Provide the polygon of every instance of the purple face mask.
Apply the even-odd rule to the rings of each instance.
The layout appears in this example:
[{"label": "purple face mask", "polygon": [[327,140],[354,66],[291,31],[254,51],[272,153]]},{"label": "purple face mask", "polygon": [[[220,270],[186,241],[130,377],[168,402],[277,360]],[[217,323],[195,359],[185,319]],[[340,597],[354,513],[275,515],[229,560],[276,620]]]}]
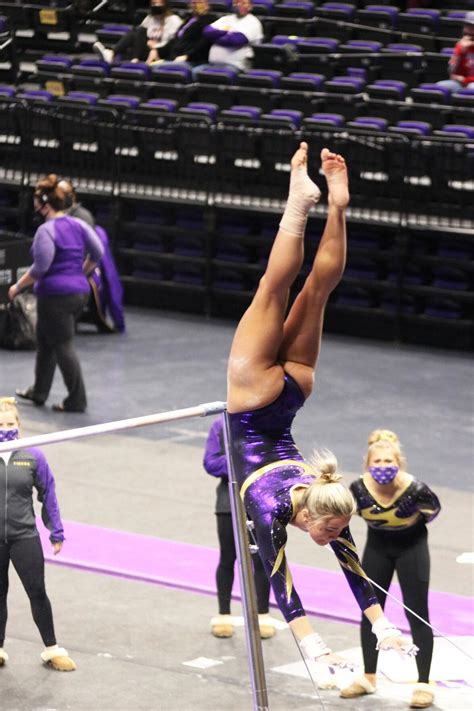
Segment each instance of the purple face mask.
[{"label": "purple face mask", "polygon": [[19,434],[19,430],[17,429],[10,429],[8,430],[0,429],[0,443],[3,442],[12,441],[17,439]]},{"label": "purple face mask", "polygon": [[388,466],[386,467],[368,467],[369,471],[373,478],[377,483],[382,485],[390,483],[396,476],[400,468],[396,466]]}]

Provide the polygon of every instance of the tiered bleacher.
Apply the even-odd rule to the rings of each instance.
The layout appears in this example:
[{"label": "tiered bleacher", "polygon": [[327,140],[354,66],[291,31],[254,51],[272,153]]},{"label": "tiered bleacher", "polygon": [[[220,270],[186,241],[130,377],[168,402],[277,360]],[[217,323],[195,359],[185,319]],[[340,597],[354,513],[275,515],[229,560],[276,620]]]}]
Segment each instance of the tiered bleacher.
[{"label": "tiered bleacher", "polygon": [[[315,166],[320,148],[327,144],[348,158],[352,198],[349,214],[349,261],[343,281],[332,296],[327,315],[327,328],[340,332],[463,348],[473,348],[474,214],[474,90],[465,89],[454,95],[435,83],[447,77],[447,63],[453,47],[461,35],[465,13],[473,8],[471,0],[443,3],[443,9],[402,9],[393,2],[312,2],[308,0],[255,0],[254,10],[264,25],[265,41],[255,48],[252,68],[243,74],[228,68],[204,68],[194,78],[188,66],[115,61],[111,66],[93,55],[92,44],[98,39],[108,46],[144,17],[149,2],[0,2],[0,34],[7,42],[0,68],[0,231],[31,236],[31,187],[38,174],[52,171],[73,178],[83,199],[110,234],[129,302],[220,316],[238,316],[246,306],[261,275],[287,189],[289,158],[300,139],[309,142]],[[324,204],[309,221],[308,242],[317,242],[324,217]],[[215,18],[229,11],[226,2],[211,3]],[[174,11],[184,14],[188,3],[174,0]]]}]

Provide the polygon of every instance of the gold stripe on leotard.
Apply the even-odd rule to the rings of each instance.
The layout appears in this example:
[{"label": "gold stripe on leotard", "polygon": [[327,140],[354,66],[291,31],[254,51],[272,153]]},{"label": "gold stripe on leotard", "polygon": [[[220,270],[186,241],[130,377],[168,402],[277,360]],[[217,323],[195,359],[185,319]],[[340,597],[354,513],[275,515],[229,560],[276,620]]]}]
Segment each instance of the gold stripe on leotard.
[{"label": "gold stripe on leotard", "polygon": [[[359,563],[349,556],[348,554],[341,550],[337,556],[339,561],[340,565],[345,568],[365,579],[368,579],[366,574]],[[346,546],[349,542],[344,539],[337,539],[343,541]],[[343,561],[341,557],[345,559]]]},{"label": "gold stripe on leotard", "polygon": [[301,474],[306,474],[315,477],[314,469],[305,461],[289,459],[285,459],[279,461],[273,462],[258,469],[246,479],[241,488],[240,493],[242,500],[244,500],[245,493],[252,484],[261,477],[277,468],[287,466],[297,466],[303,470]]},{"label": "gold stripe on leotard", "polygon": [[397,517],[398,508],[393,508],[388,510],[375,513],[372,513],[373,505],[371,505],[359,511],[363,519],[367,521],[379,521],[381,524],[380,528],[382,531],[385,526],[389,526],[392,528],[408,527],[414,525],[420,517],[420,513],[417,512],[411,516],[404,518]]},{"label": "gold stripe on leotard", "polygon": [[[293,584],[292,577],[290,570],[288,566],[286,566],[285,576],[285,580],[287,601],[290,601],[293,588]],[[283,545],[279,550],[278,554],[273,567],[270,577],[273,577],[279,570],[283,561],[285,552],[285,546]]]}]

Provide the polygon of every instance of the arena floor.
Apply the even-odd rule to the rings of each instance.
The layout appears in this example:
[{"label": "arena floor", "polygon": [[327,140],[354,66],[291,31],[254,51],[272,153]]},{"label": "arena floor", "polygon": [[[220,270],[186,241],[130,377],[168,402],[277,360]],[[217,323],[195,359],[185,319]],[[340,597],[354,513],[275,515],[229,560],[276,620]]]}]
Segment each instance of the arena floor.
[{"label": "arena floor", "polygon": [[[48,548],[47,587],[53,606],[58,642],[67,647],[79,667],[74,674],[59,674],[40,664],[41,641],[31,618],[28,602],[15,573],[11,572],[6,648],[11,660],[1,671],[0,710],[15,711],[246,711],[253,708],[243,626],[230,640],[216,640],[210,633],[209,620],[216,612],[213,579],[217,543],[213,513],[215,481],[202,471],[202,454],[210,420],[200,418],[44,447],[54,472],[67,539],[61,554],[52,563]],[[409,470],[437,491],[444,509],[429,529],[432,561],[432,621],[456,646],[440,636],[436,639],[432,676],[437,685],[435,708],[450,711],[473,708],[472,668],[473,644],[472,565],[456,562],[462,554],[473,551],[472,462],[473,369],[470,355],[325,335],[314,394],[297,418],[294,435],[305,455],[318,445],[334,450],[348,481],[359,474],[368,431],[380,425],[397,431],[405,448]],[[89,396],[89,409],[86,415],[53,413],[49,406],[65,395],[59,373],[47,407],[20,405],[24,436],[187,407],[224,398],[226,360],[235,324],[141,309],[127,309],[127,334],[110,336],[82,333],[77,339]],[[408,709],[414,670],[386,657],[380,661],[380,682],[377,694],[352,701],[340,699],[337,691],[315,691],[288,629],[282,624],[275,638],[262,642],[270,711]],[[359,661],[358,613],[342,574],[335,584],[338,592],[328,609],[311,602],[314,624],[333,649]],[[333,556],[297,531],[291,531],[287,558],[304,578],[334,581],[338,568]],[[0,350],[0,395],[31,384],[34,353]],[[355,519],[351,528],[361,550],[365,536],[365,524]],[[234,602],[233,614],[241,615],[240,602]]]}]

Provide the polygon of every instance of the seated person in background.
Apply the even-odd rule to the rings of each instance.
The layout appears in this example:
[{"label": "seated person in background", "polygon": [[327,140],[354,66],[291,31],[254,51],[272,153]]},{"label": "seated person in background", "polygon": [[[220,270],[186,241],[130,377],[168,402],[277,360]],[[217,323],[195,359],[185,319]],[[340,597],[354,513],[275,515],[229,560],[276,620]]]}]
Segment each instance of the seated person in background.
[{"label": "seated person in background", "polygon": [[456,44],[449,62],[449,79],[437,82],[438,85],[449,89],[452,93],[456,93],[464,88],[474,89],[474,10],[466,13],[464,20],[463,36]]},{"label": "seated person in background", "polygon": [[211,43],[203,34],[205,27],[210,24],[211,18],[209,11],[209,4],[208,0],[190,0],[189,7],[190,13],[183,18],[183,23],[174,37],[166,44],[157,51],[158,58],[167,61],[188,62],[191,64],[201,64],[208,61],[209,50]]},{"label": "seated person in background", "polygon": [[182,22],[180,17],[172,11],[168,0],[150,0],[150,10],[139,27],[134,28],[128,32],[111,48],[107,48],[100,42],[94,42],[93,49],[106,63],[112,63],[118,54],[133,61],[145,61],[149,63],[158,59],[157,50],[168,43],[175,35]]},{"label": "seated person in background", "polygon": [[63,190],[65,197],[65,210],[69,216],[81,219],[94,229],[95,229],[95,220],[91,212],[80,203],[77,199],[77,195],[72,181],[68,178],[61,178],[58,183],[58,186]]},{"label": "seated person in background", "polygon": [[204,29],[204,35],[212,44],[209,54],[209,64],[213,66],[217,65],[232,66],[240,71],[244,71],[250,68],[250,62],[253,56],[252,45],[260,43],[264,36],[262,24],[258,18],[251,13],[252,7],[252,0],[233,0],[233,14],[222,16]]}]

